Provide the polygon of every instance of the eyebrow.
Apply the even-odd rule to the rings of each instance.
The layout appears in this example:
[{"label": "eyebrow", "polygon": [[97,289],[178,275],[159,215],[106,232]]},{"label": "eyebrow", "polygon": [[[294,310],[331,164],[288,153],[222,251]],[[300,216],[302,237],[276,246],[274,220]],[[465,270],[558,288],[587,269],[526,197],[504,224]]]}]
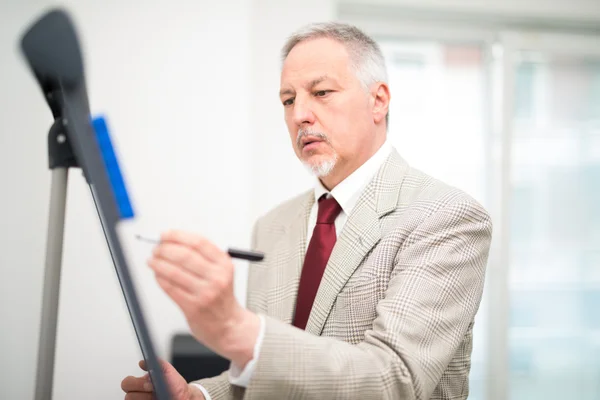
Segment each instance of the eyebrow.
[{"label": "eyebrow", "polygon": [[[309,82],[307,86],[309,90],[311,90],[317,85],[330,78],[326,75],[323,75]],[[285,95],[293,95],[295,92],[291,89],[284,89],[279,92],[280,97],[281,97]]]},{"label": "eyebrow", "polygon": [[294,91],[290,89],[283,89],[285,90],[281,90],[279,94],[281,98],[282,97],[285,95],[293,95],[294,93]]},{"label": "eyebrow", "polygon": [[308,86],[309,89],[313,89],[314,87],[315,86],[324,81],[328,79],[329,78],[325,75],[322,76],[317,78],[311,81]]}]

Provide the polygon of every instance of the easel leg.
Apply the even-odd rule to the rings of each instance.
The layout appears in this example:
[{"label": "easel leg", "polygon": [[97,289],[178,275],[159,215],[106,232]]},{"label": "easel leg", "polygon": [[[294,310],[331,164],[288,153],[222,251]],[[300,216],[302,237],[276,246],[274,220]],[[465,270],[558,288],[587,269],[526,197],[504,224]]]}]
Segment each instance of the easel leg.
[{"label": "easel leg", "polygon": [[41,313],[41,319],[36,380],[35,400],[48,400],[52,398],[52,394],[57,325],[63,243],[68,175],[68,168],[54,168],[52,172],[51,193],[46,248],[45,274]]}]

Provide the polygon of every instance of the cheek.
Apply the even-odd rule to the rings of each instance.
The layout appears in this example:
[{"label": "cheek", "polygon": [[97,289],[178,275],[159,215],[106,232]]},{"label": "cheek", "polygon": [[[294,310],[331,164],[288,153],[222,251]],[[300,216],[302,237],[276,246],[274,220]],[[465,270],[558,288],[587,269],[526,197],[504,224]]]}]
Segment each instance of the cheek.
[{"label": "cheek", "polygon": [[332,125],[332,134],[335,148],[339,155],[345,158],[350,158],[362,149],[368,141],[368,135],[369,129],[368,120],[369,116],[363,105],[362,107],[349,107],[345,109],[339,114],[340,118],[337,118],[334,125]]},{"label": "cheek", "polygon": [[291,144],[295,152],[298,153],[298,150],[296,145],[297,133],[297,126],[293,123],[291,121],[286,114],[285,121],[288,131]]}]

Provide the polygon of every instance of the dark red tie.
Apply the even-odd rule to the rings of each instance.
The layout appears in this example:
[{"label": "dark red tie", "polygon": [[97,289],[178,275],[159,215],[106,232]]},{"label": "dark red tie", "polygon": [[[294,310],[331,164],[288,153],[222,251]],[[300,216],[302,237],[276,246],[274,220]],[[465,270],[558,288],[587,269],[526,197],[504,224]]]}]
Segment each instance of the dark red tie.
[{"label": "dark red tie", "polygon": [[305,329],[321,279],[336,241],[336,232],[334,222],[341,211],[341,207],[333,197],[328,198],[324,195],[319,199],[318,206],[318,215],[317,220],[307,251],[301,275],[293,325],[301,329]]}]

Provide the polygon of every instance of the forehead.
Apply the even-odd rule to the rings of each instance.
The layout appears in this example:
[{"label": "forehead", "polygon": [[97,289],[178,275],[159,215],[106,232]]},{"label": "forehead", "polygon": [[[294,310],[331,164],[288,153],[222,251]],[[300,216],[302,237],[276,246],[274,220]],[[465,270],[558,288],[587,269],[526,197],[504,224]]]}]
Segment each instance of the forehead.
[{"label": "forehead", "polygon": [[281,76],[281,82],[282,86],[286,84],[302,84],[302,81],[311,80],[321,76],[326,76],[335,77],[338,79],[347,79],[350,74],[351,59],[345,46],[339,42],[329,38],[318,38],[305,41],[298,44],[290,51],[283,64]]}]

